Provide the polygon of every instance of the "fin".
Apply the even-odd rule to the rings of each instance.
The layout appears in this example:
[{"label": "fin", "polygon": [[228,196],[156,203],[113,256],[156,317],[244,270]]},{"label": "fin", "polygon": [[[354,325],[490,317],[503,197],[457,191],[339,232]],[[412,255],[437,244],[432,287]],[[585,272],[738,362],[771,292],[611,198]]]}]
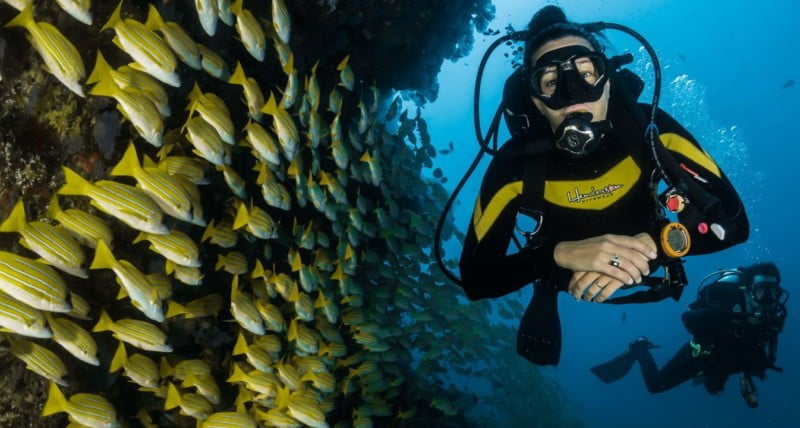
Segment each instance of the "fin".
[{"label": "fin", "polygon": [[240,332],[231,355],[241,355],[246,353],[249,348],[245,338],[242,332]]},{"label": "fin", "polygon": [[254,267],[251,273],[251,278],[255,279],[256,278],[262,278],[266,279],[265,276],[265,272],[263,266],[260,261],[259,259],[256,259]]},{"label": "fin", "polygon": [[26,27],[30,24],[35,23],[33,16],[33,2],[30,2],[19,14],[5,25],[5,27],[13,27],[15,26]]},{"label": "fin", "polygon": [[162,378],[170,377],[173,373],[173,369],[169,364],[165,357],[162,357],[160,361],[159,368],[159,373]]},{"label": "fin", "polygon": [[148,13],[145,24],[144,24],[146,28],[152,31],[159,30],[166,26],[156,7],[152,4],[149,5]]},{"label": "fin", "polygon": [[290,325],[287,332],[287,338],[290,342],[296,339],[297,337],[297,322],[296,318],[291,320]]},{"label": "fin", "polygon": [[236,214],[232,228],[233,230],[237,230],[245,226],[249,223],[249,216],[245,204],[241,203],[238,208]]},{"label": "fin", "polygon": [[194,102],[196,102],[200,100],[203,96],[204,95],[201,90],[197,82],[196,81],[193,87],[188,96],[188,97],[190,101],[190,106],[186,108],[188,110]]},{"label": "fin", "polygon": [[279,110],[274,94],[274,93],[270,92],[270,97],[265,105],[261,109],[262,112],[274,116],[278,114]]},{"label": "fin", "polygon": [[205,242],[211,238],[215,230],[214,225],[214,219],[211,219],[206,228],[201,238],[201,243]]},{"label": "fin", "polygon": [[286,65],[283,69],[284,73],[288,76],[293,72],[295,71],[293,53],[290,53],[289,58]]},{"label": "fin", "polygon": [[135,244],[147,240],[148,238],[147,234],[145,232],[141,232],[138,234],[137,235],[132,243]]},{"label": "fin", "polygon": [[105,25],[101,28],[101,32],[107,29],[111,29],[115,27],[119,23],[122,21],[121,16],[121,10],[123,1],[120,0],[120,2]]},{"label": "fin", "polygon": [[62,187],[58,189],[57,194],[62,195],[86,195],[87,192],[91,185],[88,181],[75,172],[67,167],[63,166],[61,167],[65,177],[65,183]]},{"label": "fin", "polygon": [[367,163],[371,162],[373,158],[370,155],[368,151],[365,151],[365,152],[359,160],[362,162],[367,162]]},{"label": "fin", "polygon": [[535,284],[533,296],[520,322],[517,339],[517,353],[537,365],[557,365],[560,359],[561,347],[561,327],[558,312],[558,291],[548,284],[540,282]]},{"label": "fin", "polygon": [[53,414],[67,411],[68,407],[68,403],[66,398],[57,386],[55,382],[51,382],[49,389],[47,401],[44,405],[41,416],[48,416]]},{"label": "fin", "polygon": [[188,312],[185,306],[184,306],[179,303],[169,299],[167,306],[167,313],[165,314],[165,318],[172,318],[181,315],[187,314]]},{"label": "fin", "polygon": [[179,406],[181,402],[181,397],[179,392],[177,388],[172,382],[168,382],[167,389],[167,395],[164,410],[169,410]]},{"label": "fin", "polygon": [[101,311],[100,318],[98,322],[92,330],[92,332],[110,331],[114,325],[113,321],[104,309]]},{"label": "fin", "polygon": [[26,215],[23,200],[19,199],[6,219],[0,223],[0,232],[20,232],[25,229],[27,223],[26,220]]},{"label": "fin", "polygon": [[[151,158],[145,154],[144,156],[143,154],[143,160],[142,164],[143,168],[158,168],[159,165],[155,163],[155,161]],[[163,168],[166,169],[166,168],[167,167]]]},{"label": "fin", "polygon": [[247,378],[247,374],[240,368],[238,364],[234,363],[233,366],[233,372],[229,378],[226,381],[230,383],[240,381],[244,382]]},{"label": "fin", "polygon": [[46,211],[45,216],[55,220],[63,212],[60,206],[57,195],[54,194],[50,204]]},{"label": "fin", "polygon": [[608,361],[595,366],[590,369],[592,373],[605,383],[611,383],[620,379],[628,373],[636,361],[635,353],[628,349],[628,350]]},{"label": "fin", "polygon": [[295,252],[294,259],[292,264],[291,269],[292,272],[296,272],[300,271],[303,265],[302,266],[302,261],[299,252]]},{"label": "fin", "polygon": [[112,269],[116,262],[116,260],[113,255],[111,251],[103,240],[99,240],[96,248],[94,257],[89,269]]},{"label": "fin", "polygon": [[89,94],[94,95],[101,96],[105,96],[114,98],[121,89],[117,86],[112,77],[101,76],[95,85],[91,90],[90,88]]},{"label": "fin", "polygon": [[141,167],[135,147],[132,141],[131,141],[122,158],[111,171],[110,174],[114,176],[124,176],[135,177],[135,173],[142,168]]},{"label": "fin", "polygon": [[220,270],[225,266],[226,260],[225,256],[221,255],[223,254],[218,254],[218,261],[215,266],[215,271],[219,271]]},{"label": "fin", "polygon": [[[120,283],[120,288],[117,296],[117,300],[121,300],[129,296],[128,295],[128,294],[123,286]],[[135,305],[137,303],[133,302],[131,302]]]},{"label": "fin", "polygon": [[241,85],[246,85],[247,79],[240,62],[237,61],[237,64],[234,72],[228,80],[228,83],[232,84]]},{"label": "fin", "polygon": [[120,342],[118,347],[111,361],[109,369],[110,374],[115,372],[124,366],[128,359],[124,343]]},{"label": "fin", "polygon": [[175,263],[169,260],[166,260],[165,265],[165,271],[167,275],[168,275],[172,274],[175,270]]},{"label": "fin", "polygon": [[343,70],[348,64],[349,58],[349,54],[344,57],[344,59],[338,64],[337,69],[338,70]]},{"label": "fin", "polygon": [[243,0],[235,0],[233,4],[231,4],[230,9],[231,13],[238,16],[242,12],[243,4]]}]

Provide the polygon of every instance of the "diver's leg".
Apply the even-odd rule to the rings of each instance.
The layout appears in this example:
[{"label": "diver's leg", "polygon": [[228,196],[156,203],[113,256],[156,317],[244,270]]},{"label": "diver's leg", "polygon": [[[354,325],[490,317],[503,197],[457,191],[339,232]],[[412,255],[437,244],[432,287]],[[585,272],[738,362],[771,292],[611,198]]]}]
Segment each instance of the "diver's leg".
[{"label": "diver's leg", "polygon": [[659,370],[652,355],[646,347],[644,347],[636,351],[636,357],[639,362],[644,380],[648,390],[652,393],[662,392],[670,389],[692,378],[701,371],[700,360],[692,356],[692,348],[688,343],[678,350],[678,351],[663,368]]}]

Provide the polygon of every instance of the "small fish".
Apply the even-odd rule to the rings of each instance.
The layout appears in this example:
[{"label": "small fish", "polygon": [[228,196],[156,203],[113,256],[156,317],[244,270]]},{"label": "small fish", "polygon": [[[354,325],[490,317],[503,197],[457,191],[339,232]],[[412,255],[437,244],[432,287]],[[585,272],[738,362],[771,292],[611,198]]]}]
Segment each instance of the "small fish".
[{"label": "small fish", "polygon": [[191,372],[187,373],[181,386],[184,387],[197,387],[197,392],[213,404],[219,404],[220,400],[220,392],[219,387],[213,377],[210,373],[204,375]]},{"label": "small fish", "polygon": [[355,81],[355,77],[351,68],[348,63],[349,61],[349,54],[344,57],[344,59],[338,64],[337,68],[340,72],[340,81],[341,85],[347,89],[352,92],[354,85]]},{"label": "small fish", "polygon": [[365,151],[359,161],[367,163],[370,173],[370,180],[373,185],[377,187],[380,187],[382,180],[383,172],[380,160],[377,151],[374,151],[375,156],[370,155],[369,151]]},{"label": "small fish", "polygon": [[13,333],[25,336],[37,338],[50,338],[54,335],[45,323],[45,317],[41,311],[32,308],[4,293],[0,293],[0,327]]},{"label": "small fish", "polygon": [[14,206],[8,218],[0,223],[0,232],[16,232],[21,234],[20,244],[38,254],[47,263],[69,274],[82,278],[88,278],[88,274],[85,268],[86,257],[79,244],[66,232],[42,221],[26,222],[26,215],[23,202],[19,200]]},{"label": "small fish", "polygon": [[329,93],[329,99],[328,110],[333,113],[338,115],[341,111],[343,100],[341,93],[340,93],[335,86]]},{"label": "small fish", "polygon": [[790,79],[783,84],[782,88],[788,88],[794,86],[795,82],[794,80]]},{"label": "small fish", "polygon": [[49,312],[44,314],[52,331],[54,340],[71,354],[82,361],[95,366],[99,366],[99,362],[97,358],[97,345],[90,333],[80,326],[65,318],[59,318],[52,316]]},{"label": "small fish", "polygon": [[320,103],[321,93],[317,77],[316,76],[316,71],[320,62],[318,60],[312,67],[310,76],[306,78],[305,83],[305,89],[307,98],[312,112],[316,112],[318,108]]},{"label": "small fish", "polygon": [[346,170],[350,162],[350,155],[349,150],[345,144],[340,140],[334,139],[331,144],[331,150],[334,160],[336,164],[339,169]]},{"label": "small fish", "polygon": [[264,105],[264,97],[256,80],[251,77],[246,76],[240,63],[238,61],[233,74],[228,80],[229,83],[242,86],[245,97],[245,101],[247,105],[250,118],[257,121],[261,120],[262,112]]},{"label": "small fish", "polygon": [[349,205],[346,192],[341,184],[334,178],[329,174],[324,171],[320,171],[320,177],[319,184],[326,187],[328,191],[337,203],[344,205]]},{"label": "small fish", "polygon": [[202,396],[194,393],[181,394],[172,382],[168,382],[167,386],[168,390],[164,409],[169,410],[179,406],[181,410],[181,414],[192,417],[200,421],[206,420],[214,411],[212,404]]},{"label": "small fish", "polygon": [[203,94],[196,82],[195,85],[189,95],[190,101],[189,112],[189,116],[193,116],[194,112],[198,112],[203,119],[215,128],[224,142],[230,145],[234,145],[234,126],[230,116],[230,112],[222,100],[214,94]]},{"label": "small fish", "polygon": [[297,282],[293,283],[291,294],[286,300],[294,303],[294,308],[298,319],[305,321],[312,321],[314,318],[314,307],[313,302],[310,296],[304,292],[300,292]]},{"label": "small fish", "polygon": [[279,333],[284,331],[286,327],[284,317],[278,308],[274,305],[259,298],[256,302],[256,307],[262,318],[264,320],[266,329],[272,331]]},{"label": "small fish", "polygon": [[309,118],[308,137],[311,143],[312,148],[316,149],[322,141],[330,132],[327,125],[320,115],[317,111],[311,111]]},{"label": "small fish", "polygon": [[211,241],[210,242],[223,248],[230,248],[236,245],[238,238],[238,234],[227,224],[220,224],[219,226],[215,226],[213,218],[207,226],[201,239],[201,242]]},{"label": "small fish", "polygon": [[298,97],[299,85],[299,79],[297,71],[294,66],[294,57],[291,53],[287,64],[283,69],[285,74],[287,75],[287,83],[283,93],[282,104],[284,109],[289,109],[294,105]]},{"label": "small fish", "polygon": [[[179,176],[196,185],[206,184],[209,182],[206,173],[206,168],[208,164],[205,160],[194,157],[180,156],[164,156],[155,167],[156,168],[172,176]],[[145,164],[143,168],[152,168]]]},{"label": "small fish", "polygon": [[70,420],[87,427],[98,428],[116,428],[122,426],[117,419],[115,409],[111,403],[100,395],[84,393],[77,393],[72,395],[68,401],[55,383],[51,383],[49,389],[48,398],[44,405],[42,412],[42,416],[47,416],[58,413],[65,412],[69,415]]},{"label": "small fish", "polygon": [[80,97],[85,97],[80,81],[85,78],[85,70],[83,62],[77,48],[55,27],[45,22],[35,22],[33,18],[32,4],[30,2],[17,16],[5,25],[5,27],[12,27],[16,26],[23,27],[28,31],[28,40],[41,57],[45,64],[46,70],[50,73],[69,89]]},{"label": "small fish", "polygon": [[130,297],[132,304],[149,318],[158,322],[165,321],[162,303],[154,287],[140,270],[126,260],[117,260],[105,244],[100,242],[96,250],[90,269],[110,269],[114,271],[121,289],[119,296],[121,298],[126,295]]},{"label": "small fish", "polygon": [[234,317],[241,327],[257,335],[263,335],[265,332],[263,321],[251,297],[247,294],[239,290],[238,285],[238,275],[234,274],[231,287],[231,312]]},{"label": "small fish", "polygon": [[115,322],[111,319],[104,309],[101,312],[100,319],[92,331],[95,332],[108,331],[112,331],[115,338],[143,350],[158,352],[172,352],[172,348],[167,342],[166,335],[157,327],[147,322],[131,319],[122,319]]},{"label": "small fish", "polygon": [[235,27],[246,50],[258,61],[263,61],[265,56],[266,48],[266,37],[260,23],[251,12],[243,7],[243,0],[236,0],[231,6],[230,10],[236,17]]},{"label": "small fish", "polygon": [[124,343],[120,342],[110,364],[109,372],[113,373],[122,368],[124,369],[124,375],[140,386],[147,388],[158,388],[160,379],[159,368],[153,360],[141,354],[134,354],[129,357],[126,352]]},{"label": "small fish", "polygon": [[180,25],[174,22],[165,22],[154,5],[150,4],[148,9],[148,13],[145,25],[146,28],[152,31],[160,31],[168,45],[180,60],[192,68],[198,70],[202,69],[202,61],[200,53],[196,43],[186,32]]},{"label": "small fish", "polygon": [[148,280],[157,292],[159,299],[163,300],[168,298],[172,296],[173,290],[172,283],[170,279],[166,274],[162,273],[154,273],[148,274],[146,276]]},{"label": "small fish", "polygon": [[68,300],[68,290],[63,280],[54,269],[47,265],[9,252],[0,251],[0,290],[21,302],[33,308],[46,311],[67,313],[73,308]]},{"label": "small fish", "polygon": [[201,266],[199,249],[192,239],[186,234],[180,231],[172,229],[169,234],[163,235],[157,235],[141,232],[136,237],[133,242],[135,244],[142,241],[149,241],[151,245],[151,250],[161,255],[179,265],[191,267],[199,267]]},{"label": "small fish", "polygon": [[236,275],[242,275],[249,272],[248,267],[247,259],[244,254],[238,251],[232,251],[226,255],[218,254],[218,261],[215,267],[216,272],[223,269],[227,272]]},{"label": "small fish", "polygon": [[231,10],[231,0],[217,0],[218,17],[228,26],[235,26],[235,19],[236,19]]},{"label": "small fish", "polygon": [[204,276],[198,268],[194,267],[189,267],[176,264],[168,259],[165,264],[165,270],[168,275],[172,274],[181,282],[188,285],[201,285]]},{"label": "small fish", "polygon": [[241,382],[245,384],[249,390],[262,395],[266,398],[271,398],[277,396],[277,391],[281,386],[280,382],[276,376],[272,373],[253,370],[247,373],[242,369],[238,363],[233,363],[233,368],[232,373],[226,382],[232,383]]},{"label": "small fish", "polygon": [[147,29],[144,24],[132,19],[122,19],[121,12],[123,0],[121,0],[106,24],[100,30],[114,29],[116,36],[114,41],[117,46],[130,55],[139,66],[146,72],[164,83],[174,87],[180,87],[180,80],[176,72],[177,60],[166,42],[151,30]]},{"label": "small fish", "polygon": [[283,0],[272,0],[272,23],[276,33],[281,42],[288,44],[290,40],[291,32],[291,18],[288,10]]},{"label": "small fish", "polygon": [[68,14],[77,20],[87,25],[92,26],[92,15],[90,10],[91,0],[56,0],[59,6]]},{"label": "small fish", "polygon": [[210,36],[214,36],[216,31],[218,15],[218,5],[217,0],[194,0],[195,5],[200,23],[205,32]]},{"label": "small fish", "polygon": [[60,385],[67,385],[67,382],[63,379],[68,373],[66,367],[57,355],[48,349],[34,342],[28,341],[8,333],[5,337],[10,346],[10,353],[21,360],[26,364],[26,368],[39,375]]},{"label": "small fish", "polygon": [[233,226],[233,230],[237,230],[243,227],[250,233],[260,239],[270,239],[277,238],[278,234],[278,225],[267,212],[253,205],[248,211],[244,203],[239,205]]},{"label": "small fish", "polygon": [[257,122],[252,121],[248,121],[245,130],[247,132],[246,141],[253,150],[254,156],[271,165],[277,166],[281,164],[280,155],[280,149],[273,136]]},{"label": "small fish", "polygon": [[183,305],[173,301],[169,301],[166,318],[171,318],[176,316],[183,315],[188,319],[195,318],[199,318],[209,316],[215,316],[222,308],[223,303],[222,298],[219,294],[214,293],[191,301]]},{"label": "small fish", "polygon": [[218,412],[211,415],[204,421],[198,421],[197,428],[256,428],[257,424],[256,423],[249,414],[240,412]]},{"label": "small fish", "polygon": [[110,75],[116,84],[124,91],[135,96],[143,96],[150,100],[156,107],[162,117],[165,118],[171,116],[171,110],[167,93],[162,83],[147,73],[139,70],[130,66],[124,65],[114,70],[107,64],[102,56],[98,51],[95,67],[86,82],[88,84],[95,83],[106,77],[106,75]]},{"label": "small fish", "polygon": [[72,209],[62,210],[59,204],[57,195],[54,195],[46,213],[47,216],[55,220],[79,242],[91,248],[95,248],[98,240],[103,240],[109,247],[112,244],[113,236],[109,227],[102,219],[94,215],[78,209]]},{"label": "small fish", "polygon": [[319,351],[318,342],[312,330],[296,320],[291,320],[287,335],[287,340],[290,342],[295,342],[295,344],[299,350],[309,355],[315,354]]},{"label": "small fish", "polygon": [[261,164],[256,166],[255,170],[259,171],[259,175],[256,180],[256,184],[262,185],[262,194],[266,203],[270,206],[287,211],[291,209],[291,197],[287,188],[279,182],[273,173],[269,170],[265,164]]},{"label": "small fish", "polygon": [[234,169],[227,165],[223,164],[221,165],[217,165],[217,170],[222,171],[225,182],[232,193],[241,199],[247,199],[247,195],[245,187],[246,185],[245,181],[236,173]]},{"label": "small fish", "polygon": [[285,157],[290,162],[294,159],[298,152],[299,134],[295,123],[288,111],[283,106],[279,106],[275,99],[274,94],[271,94],[269,99],[262,109],[263,112],[272,116],[273,118],[274,129],[279,141]]},{"label": "small fish", "polygon": [[288,44],[284,43],[280,39],[276,37],[272,37],[273,39],[273,45],[278,55],[278,57],[281,67],[285,67],[288,63],[289,58],[292,52]]},{"label": "small fish", "polygon": [[200,53],[202,61],[202,67],[204,71],[213,77],[224,81],[228,81],[230,74],[227,64],[222,57],[215,52],[204,45],[198,43],[197,47]]},{"label": "small fish", "polygon": [[231,355],[245,355],[248,363],[257,369],[263,372],[273,372],[273,360],[269,352],[263,347],[248,345],[243,333],[240,332]]},{"label": "small fish", "polygon": [[189,140],[195,148],[193,152],[214,165],[231,164],[231,159],[230,152],[213,126],[208,123],[201,117],[190,117],[184,126]]},{"label": "small fish", "polygon": [[325,420],[325,415],[322,410],[319,403],[314,397],[299,391],[291,395],[288,405],[288,414],[294,418],[310,427],[317,428],[329,428]]}]

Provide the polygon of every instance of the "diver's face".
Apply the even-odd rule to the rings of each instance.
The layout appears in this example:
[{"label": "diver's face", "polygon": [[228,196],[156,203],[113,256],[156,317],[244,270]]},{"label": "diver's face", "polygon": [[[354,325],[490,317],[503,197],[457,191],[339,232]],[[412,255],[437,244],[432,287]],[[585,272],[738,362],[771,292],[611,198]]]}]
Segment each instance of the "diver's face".
[{"label": "diver's face", "polygon": [[[604,86],[603,94],[597,101],[580,103],[567,106],[563,108],[555,110],[548,107],[540,100],[532,96],[531,99],[539,111],[546,117],[550,124],[553,133],[564,120],[568,114],[575,112],[588,112],[592,114],[593,118],[593,122],[605,120],[607,116],[608,105],[610,89],[610,82],[607,81]],[[536,50],[530,60],[530,64],[534,64],[545,54],[554,50],[569,46],[573,46],[577,45],[586,47],[593,50],[592,46],[586,39],[576,36],[567,36],[544,43],[538,50]]]}]

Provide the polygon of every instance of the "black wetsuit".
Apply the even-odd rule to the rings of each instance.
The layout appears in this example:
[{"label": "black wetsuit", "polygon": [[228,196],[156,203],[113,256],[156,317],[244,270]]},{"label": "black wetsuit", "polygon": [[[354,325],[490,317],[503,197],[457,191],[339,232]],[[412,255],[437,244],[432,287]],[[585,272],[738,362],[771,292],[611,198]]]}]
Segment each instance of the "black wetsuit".
[{"label": "black wetsuit", "polygon": [[716,282],[707,286],[698,300],[691,305],[689,310],[682,315],[682,319],[687,329],[693,336],[692,342],[700,349],[696,351],[690,341],[681,347],[673,357],[659,371],[654,359],[645,346],[632,351],[639,362],[645,383],[649,391],[654,393],[668,390],[702,373],[706,389],[712,394],[721,392],[729,376],[740,372],[747,376],[756,376],[763,379],[766,369],[773,367],[775,362],[775,355],[770,355],[769,348],[772,334],[778,334],[772,327],[781,327],[749,322],[747,314],[747,304],[744,293],[738,283],[724,282]]},{"label": "black wetsuit", "polygon": [[[646,231],[658,243],[661,224],[656,221],[657,206],[650,189],[650,178],[655,166],[643,139],[641,130],[620,103],[614,102],[613,89],[608,115],[614,129],[595,151],[583,159],[571,159],[555,149],[546,154],[545,186],[540,194],[523,196],[526,157],[511,155],[529,141],[513,139],[504,145],[492,161],[485,175],[460,260],[462,286],[471,300],[504,296],[536,281],[534,297],[523,318],[518,339],[518,352],[536,364],[557,364],[560,354],[560,323],[557,312],[557,291],[565,289],[572,272],[556,265],[553,256],[554,247],[558,242],[579,240],[608,233],[631,236]],[[719,199],[729,225],[724,241],[709,233],[703,235],[691,230],[692,247],[689,254],[702,254],[721,250],[746,240],[749,234],[749,223],[738,194],[726,177],[690,134],[665,112],[659,112],[657,118],[662,140],[676,160],[700,175],[702,188]],[[537,246],[509,251],[515,229],[516,216],[524,203],[526,209],[541,212],[541,227]]]}]

